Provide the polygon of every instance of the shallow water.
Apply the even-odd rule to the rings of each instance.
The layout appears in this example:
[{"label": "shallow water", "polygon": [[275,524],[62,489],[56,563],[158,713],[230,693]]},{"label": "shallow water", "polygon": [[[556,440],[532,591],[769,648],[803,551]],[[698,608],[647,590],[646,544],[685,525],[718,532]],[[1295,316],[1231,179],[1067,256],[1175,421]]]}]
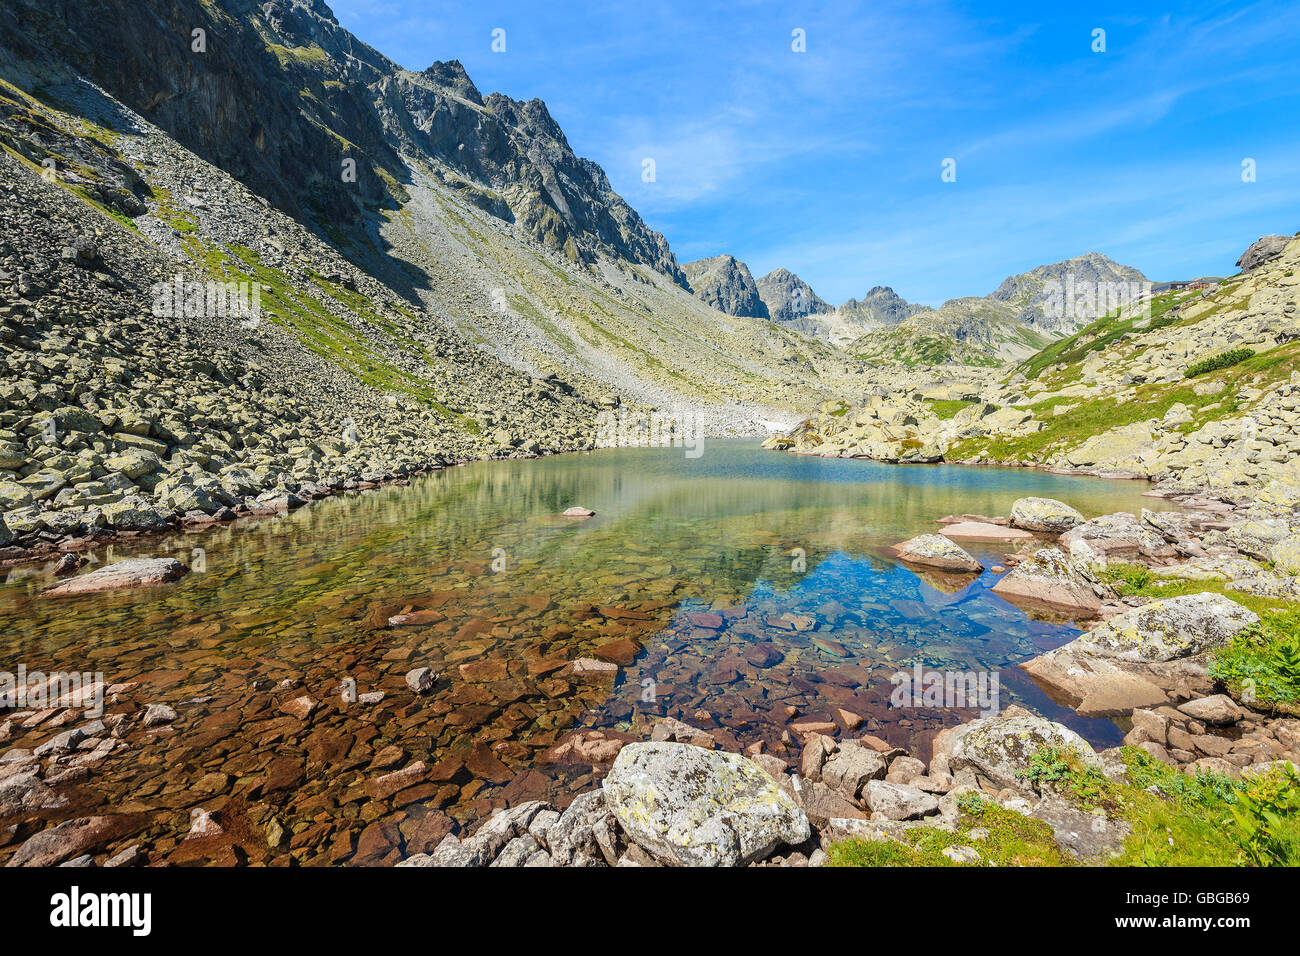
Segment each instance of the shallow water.
[{"label": "shallow water", "polygon": [[[1110,722],[1081,720],[1050,702],[1014,665],[1077,634],[1069,622],[1035,620],[988,591],[996,577],[918,576],[882,550],[953,512],[1003,514],[1020,495],[1060,497],[1088,515],[1160,505],[1141,496],[1145,483],[1058,476],[1018,469],[886,465],[766,453],[746,443],[710,442],[697,460],[670,449],[632,449],[449,468],[412,483],[322,501],[283,517],[113,547],[113,556],[176,554],[197,570],[164,588],[57,600],[36,595],[51,579],[44,570],[14,571],[0,588],[0,669],[102,671],[107,682],[141,682],[120,709],[162,701],[180,713],[171,731],[130,733],[131,747],[99,765],[64,815],[95,805],[145,814],[145,842],[165,856],[185,833],[190,807],[222,808],[239,840],[238,861],[379,862],[426,848],[452,817],[468,823],[506,802],[538,796],[558,798],[592,785],[600,769],[544,759],[547,750],[577,727],[643,734],[647,718],[666,714],[712,731],[728,744],[763,743],[779,752],[789,719],[832,719],[838,707],[864,717],[863,729],[926,757],[933,732],[977,715],[971,708],[889,706],[893,675],[914,668],[999,676],[1001,707],[1014,702],[1070,724],[1098,745],[1119,741]],[[563,665],[612,641],[634,641],[617,683],[564,676]],[[367,795],[363,781],[417,759],[433,767],[425,780],[394,797]],[[425,663],[445,672],[432,693],[417,699],[403,684],[406,670]],[[279,702],[306,692],[322,704],[308,723],[280,712]],[[381,705],[346,703],[336,688],[350,676],[360,692],[385,690]],[[389,628],[385,622],[405,606],[431,610],[423,625]],[[259,835],[273,818],[288,834],[277,849]],[[575,503],[599,513],[585,522],[556,517]],[[991,566],[1003,552],[991,545],[967,548]],[[272,686],[284,679],[302,681],[292,693]]]}]

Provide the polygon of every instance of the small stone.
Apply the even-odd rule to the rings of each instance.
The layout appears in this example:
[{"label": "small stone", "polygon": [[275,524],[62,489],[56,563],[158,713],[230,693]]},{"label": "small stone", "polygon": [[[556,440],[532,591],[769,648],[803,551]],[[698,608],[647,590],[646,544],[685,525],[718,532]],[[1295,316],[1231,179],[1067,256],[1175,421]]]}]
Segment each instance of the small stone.
[{"label": "small stone", "polygon": [[308,720],[319,706],[318,702],[307,694],[289,700],[281,704],[280,710],[285,713],[304,721]]},{"label": "small stone", "polygon": [[177,717],[175,710],[169,706],[162,704],[149,704],[146,709],[142,722],[143,727],[151,727],[174,722]]},{"label": "small stone", "polygon": [[409,670],[405,676],[406,685],[417,695],[427,694],[435,685],[438,675],[431,667],[425,666]]}]

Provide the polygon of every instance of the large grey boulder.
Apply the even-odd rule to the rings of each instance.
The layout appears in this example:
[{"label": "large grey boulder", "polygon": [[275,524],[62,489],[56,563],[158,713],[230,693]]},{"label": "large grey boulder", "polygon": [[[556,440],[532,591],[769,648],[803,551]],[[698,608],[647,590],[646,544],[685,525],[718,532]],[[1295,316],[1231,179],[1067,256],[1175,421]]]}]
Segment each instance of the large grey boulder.
[{"label": "large grey boulder", "polygon": [[1070,506],[1056,499],[1037,497],[1027,497],[1016,500],[1012,505],[1009,518],[1011,526],[1026,530],[1057,534],[1064,533],[1084,521],[1082,514]]},{"label": "large grey boulder", "polygon": [[1022,775],[1034,754],[1043,747],[1074,751],[1086,763],[1099,764],[1099,758],[1086,740],[1065,726],[1030,713],[1022,708],[1014,706],[993,717],[983,718],[941,732],[934,740],[931,773],[939,770],[955,774],[965,769],[972,769],[998,787],[1026,788],[1027,784]]},{"label": "large grey boulder", "polygon": [[877,780],[869,780],[864,792],[864,800],[871,810],[873,820],[900,820],[915,819],[939,812],[939,799],[933,795],[907,785]]},{"label": "large grey boulder", "polygon": [[745,864],[765,857],[782,844],[800,844],[811,836],[807,816],[767,773],[740,755],[706,750],[679,742],[632,743],[623,748],[602,785],[605,802],[631,841],[665,864],[685,866],[717,866]]},{"label": "large grey boulder", "polygon": [[1244,272],[1249,272],[1280,255],[1294,237],[1276,234],[1263,237],[1252,243],[1237,261],[1236,265]]},{"label": "large grey boulder", "polygon": [[1242,629],[1259,621],[1257,615],[1223,595],[1206,592],[1157,600],[1119,614],[1078,638],[1073,644],[1095,655],[1133,662],[1164,662],[1194,655],[1222,646]]},{"label": "large grey boulder", "polygon": [[983,565],[957,544],[941,533],[919,535],[890,548],[899,558],[908,563],[954,572],[979,572],[983,570]]}]

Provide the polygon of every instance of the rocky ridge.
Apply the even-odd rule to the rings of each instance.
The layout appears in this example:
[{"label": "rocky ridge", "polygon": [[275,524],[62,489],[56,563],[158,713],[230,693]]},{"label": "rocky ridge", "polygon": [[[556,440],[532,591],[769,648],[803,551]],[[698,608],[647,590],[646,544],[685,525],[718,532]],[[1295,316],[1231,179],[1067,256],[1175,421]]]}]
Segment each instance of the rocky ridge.
[{"label": "rocky ridge", "polygon": [[768,318],[767,306],[760,297],[756,284],[746,265],[729,255],[724,254],[683,264],[683,270],[695,295],[707,304],[729,315]]},{"label": "rocky ridge", "polygon": [[[1077,335],[1053,344],[1010,374],[972,370],[943,380],[931,372],[917,371],[902,389],[879,388],[864,404],[826,400],[818,413],[784,436],[772,436],[766,446],[804,453],[908,462],[960,461],[1034,465],[1064,472],[1150,478],[1174,490],[1210,489],[1230,497],[1263,494],[1291,501],[1300,404],[1300,368],[1296,356],[1300,325],[1296,287],[1300,245],[1293,238],[1283,245],[1269,239],[1267,257],[1248,257],[1256,268],[1208,288],[1160,293],[1121,315],[1099,320]],[[1193,367],[1199,359],[1226,356],[1234,361],[1202,372]]]}]

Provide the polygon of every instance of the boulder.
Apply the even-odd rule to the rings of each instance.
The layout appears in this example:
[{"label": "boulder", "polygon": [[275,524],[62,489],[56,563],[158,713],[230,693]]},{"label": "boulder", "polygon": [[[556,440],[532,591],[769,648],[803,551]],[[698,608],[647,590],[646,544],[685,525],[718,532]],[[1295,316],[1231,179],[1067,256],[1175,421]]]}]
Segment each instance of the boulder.
[{"label": "boulder", "polygon": [[1013,503],[1010,513],[1010,523],[1013,527],[1031,531],[1059,534],[1066,532],[1084,521],[1082,514],[1068,505],[1056,499],[1036,497],[1027,497],[1019,499]]},{"label": "boulder", "polygon": [[1072,750],[1086,763],[1099,764],[1097,755],[1087,741],[1065,726],[1032,714],[1022,708],[1013,706],[996,716],[983,718],[939,732],[934,741],[930,772],[938,770],[955,774],[966,769],[972,769],[997,787],[1025,789],[1027,782],[1021,777],[1033,755],[1042,747]]},{"label": "boulder", "polygon": [[45,596],[62,596],[93,593],[110,590],[157,585],[177,580],[189,571],[185,565],[173,558],[133,558],[117,562],[89,573],[61,581],[42,592]]},{"label": "boulder", "polygon": [[1244,716],[1245,712],[1229,696],[1219,694],[1188,701],[1178,706],[1179,711],[1192,718],[1213,726],[1226,726],[1234,724]]},{"label": "boulder", "polygon": [[682,743],[632,743],[624,747],[601,785],[606,804],[631,840],[664,864],[684,866],[736,865],[762,859],[783,844],[801,844],[811,833],[807,816],[764,770],[737,754],[709,751]]},{"label": "boulder", "polygon": [[1250,245],[1235,263],[1243,272],[1249,272],[1279,256],[1290,242],[1293,237],[1277,234],[1262,237]]},{"label": "boulder", "polygon": [[964,550],[943,534],[922,534],[892,547],[891,550],[902,560],[908,563],[955,572],[981,572],[984,566]]},{"label": "boulder", "polygon": [[1068,550],[1085,546],[1105,560],[1126,557],[1168,558],[1176,555],[1177,551],[1162,534],[1145,525],[1135,516],[1129,513],[1121,512],[1095,518],[1077,525],[1062,536],[1061,545]]},{"label": "boulder", "polygon": [[939,800],[935,796],[910,786],[873,779],[867,782],[863,797],[875,820],[908,820],[939,813]]},{"label": "boulder", "polygon": [[884,756],[872,749],[855,741],[845,741],[837,746],[820,768],[820,778],[827,785],[838,791],[850,800],[860,799],[867,781],[883,779],[886,774],[887,764]]},{"label": "boulder", "polygon": [[1135,662],[1164,662],[1199,654],[1223,645],[1242,629],[1259,621],[1256,614],[1220,594],[1205,592],[1158,600],[1118,614],[1072,642],[1093,655]]},{"label": "boulder", "polygon": [[1040,549],[1032,558],[1020,563],[993,586],[993,592],[1010,601],[1095,614],[1104,600],[1113,596],[1095,577],[1086,566],[1073,561],[1057,548]]}]

